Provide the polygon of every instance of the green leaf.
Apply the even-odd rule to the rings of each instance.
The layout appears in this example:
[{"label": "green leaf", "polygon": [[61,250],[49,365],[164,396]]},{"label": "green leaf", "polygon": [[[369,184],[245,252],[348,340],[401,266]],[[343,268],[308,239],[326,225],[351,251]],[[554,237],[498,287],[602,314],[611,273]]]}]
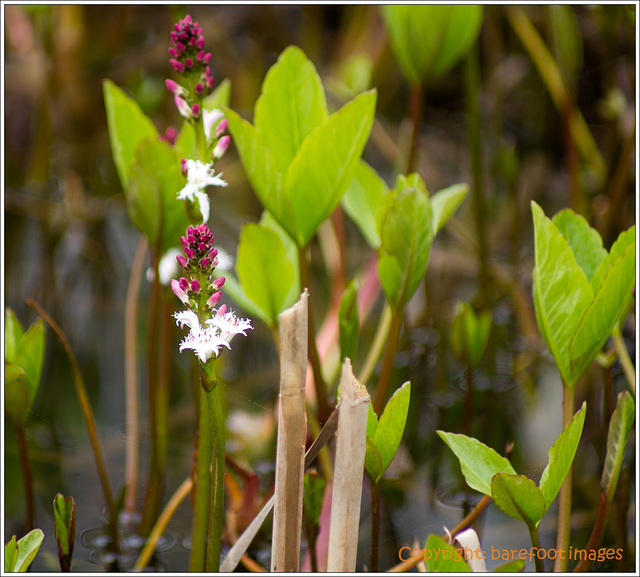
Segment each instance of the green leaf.
[{"label": "green leaf", "polygon": [[523,521],[531,528],[536,528],[546,511],[545,500],[541,491],[532,480],[523,475],[511,475],[500,473],[494,476],[491,483],[491,496],[498,507],[509,516]]},{"label": "green leaf", "polygon": [[508,562],[493,569],[492,573],[493,572],[518,573],[523,571],[526,565],[526,561],[522,559],[518,559],[513,561]]},{"label": "green leaf", "polygon": [[491,496],[491,481],[494,475],[499,473],[516,474],[509,461],[487,446],[474,438],[468,437],[464,435],[445,432],[439,430],[435,432],[444,440],[460,461],[462,472],[469,486],[474,489],[486,495]]},{"label": "green leaf", "polygon": [[345,358],[349,358],[353,362],[357,354],[358,347],[359,323],[357,293],[353,279],[344,291],[341,301],[338,317],[340,354],[340,361],[342,365]]},{"label": "green leaf", "polygon": [[376,432],[378,424],[378,418],[370,402],[369,407],[367,426],[367,432],[366,434],[370,436],[372,440],[375,436],[375,432]]},{"label": "green leaf", "polygon": [[601,491],[606,497],[608,502],[611,503],[615,493],[621,466],[628,440],[633,426],[635,415],[635,402],[627,390],[619,393],[616,407],[610,420],[607,441],[607,451],[601,481]]},{"label": "green leaf", "polygon": [[[565,209],[557,214],[552,221],[569,244],[574,254],[576,261],[585,273],[587,280],[591,281],[593,275],[607,255],[607,251],[603,248],[602,239],[599,233],[589,225],[585,218],[569,209]],[[594,292],[598,289],[594,288]]]},{"label": "green leaf", "polygon": [[29,398],[29,403],[28,408],[32,407],[39,389],[44,360],[45,340],[45,325],[42,318],[38,318],[29,328],[24,334],[21,339],[16,354],[13,359],[13,363],[23,369],[25,382],[28,390]]},{"label": "green leaf", "polygon": [[459,303],[451,328],[451,345],[454,353],[460,361],[465,363],[470,370],[474,370],[479,364],[486,348],[491,327],[492,316],[490,311],[484,311],[478,317],[468,303]]},{"label": "green leaf", "polygon": [[419,84],[428,79],[433,79],[445,73],[468,53],[477,38],[482,22],[482,7],[475,5],[385,5],[381,8],[394,52],[404,74],[410,83]]},{"label": "green leaf", "polygon": [[280,173],[284,175],[306,137],[326,119],[327,115],[326,99],[321,80],[313,64],[298,47],[290,46],[282,52],[277,61],[269,70],[262,85],[261,95],[255,105],[254,124],[264,143],[272,151]]},{"label": "green leaf", "polygon": [[173,246],[178,238],[184,233],[190,222],[185,206],[185,201],[178,200],[177,194],[185,186],[185,180],[180,167],[180,156],[168,143],[157,140],[147,140],[140,143],[136,151],[131,168],[129,187],[126,194],[127,206],[131,220],[147,238],[150,245],[158,248],[161,254]]},{"label": "green leaf", "polygon": [[557,228],[544,214],[541,208],[532,200],[532,207],[535,236],[535,268],[533,276],[533,293],[537,319],[540,330],[554,358],[565,383],[570,387],[574,386],[579,376],[572,372],[569,359],[569,349],[571,341],[577,330],[581,320],[593,299],[593,292],[584,272],[577,263],[570,245]]},{"label": "green leaf", "polygon": [[5,310],[4,346],[4,354],[5,360],[12,362],[14,361],[19,345],[24,333],[22,326],[15,313],[11,308],[7,307]]},{"label": "green leaf", "polygon": [[292,210],[287,196],[284,192],[282,176],[278,169],[274,155],[264,143],[257,130],[249,123],[229,108],[223,107],[228,123],[229,130],[232,135],[242,162],[250,182],[261,203],[283,227],[291,237],[295,239],[295,231]]},{"label": "green leaf", "polygon": [[365,470],[369,478],[375,483],[379,482],[385,470],[383,466],[381,454],[373,438],[367,433],[366,440],[365,465]]},{"label": "green leaf", "polygon": [[635,243],[631,243],[625,250],[613,263],[605,275],[601,286],[592,302],[584,314],[569,347],[569,355],[571,370],[575,380],[580,376],[602,348],[616,326],[626,305],[628,295],[632,291],[635,281]]},{"label": "green leaf", "polygon": [[10,542],[5,545],[5,572],[26,572],[33,560],[44,538],[44,534],[42,530],[38,529],[34,529],[16,542],[15,534],[12,538]]},{"label": "green leaf", "polygon": [[371,90],[356,97],[331,116],[303,141],[297,154],[290,164],[286,175],[285,186],[292,212],[293,222],[283,222],[276,212],[267,207],[285,229],[289,232],[300,247],[305,247],[313,236],[321,223],[334,211],[352,179],[372,127],[376,101],[376,91]]},{"label": "green leaf", "polygon": [[382,476],[389,466],[397,451],[404,433],[410,400],[411,388],[411,382],[406,382],[398,389],[397,389],[387,404],[379,421],[375,432],[374,441],[379,451],[382,461],[382,470],[377,481]]},{"label": "green leaf", "polygon": [[256,224],[245,224],[243,228],[240,237],[236,267],[238,278],[245,294],[261,311],[262,316],[271,327],[276,327],[278,323],[278,315],[292,303],[287,303],[286,299],[295,280],[295,274],[294,267],[278,234],[270,229]]},{"label": "green leaf", "polygon": [[601,289],[604,279],[614,262],[633,244],[635,244],[635,226],[631,226],[628,230],[621,233],[612,246],[611,249],[591,278],[591,285],[595,295]]},{"label": "green leaf", "polygon": [[451,217],[463,201],[468,193],[469,187],[467,183],[459,183],[450,186],[435,193],[430,199],[433,211],[434,229],[436,233],[440,231]]},{"label": "green leaf", "polygon": [[59,492],[54,498],[53,502],[54,518],[54,526],[60,565],[62,571],[67,573],[70,569],[71,562],[75,541],[76,509],[75,500],[71,497],[66,498]]},{"label": "green leaf", "polygon": [[110,80],[106,79],[103,82],[103,90],[109,135],[111,144],[112,154],[116,168],[123,190],[126,191],[129,183],[130,168],[136,150],[140,142],[147,138],[157,139],[158,135],[157,131],[151,120],[144,114],[136,102],[128,96]]},{"label": "green leaf", "polygon": [[435,535],[431,535],[427,541],[424,552],[424,556],[429,572],[463,573],[472,572],[466,562],[462,551],[448,544],[439,536]]},{"label": "green leaf", "polygon": [[30,404],[29,399],[29,390],[27,386],[23,368],[5,361],[4,372],[4,390],[5,410],[10,419],[18,426],[24,426],[28,417]]},{"label": "green leaf", "polygon": [[549,462],[542,474],[539,485],[547,508],[549,507],[557,495],[571,467],[581,436],[586,413],[586,402],[567,424],[552,446],[549,451]]},{"label": "green leaf", "polygon": [[398,188],[397,192],[386,197],[386,206],[381,209],[380,235],[381,243],[379,251],[378,272],[382,286],[390,304],[395,311],[401,311],[407,304],[425,275],[434,236],[432,208],[427,193],[415,187]]},{"label": "green leaf", "polygon": [[371,247],[377,250],[380,245],[380,239],[377,229],[377,214],[383,203],[383,198],[389,193],[389,189],[385,182],[371,166],[361,160],[356,168],[354,176],[342,199],[342,205],[345,211],[356,224],[367,242]]}]

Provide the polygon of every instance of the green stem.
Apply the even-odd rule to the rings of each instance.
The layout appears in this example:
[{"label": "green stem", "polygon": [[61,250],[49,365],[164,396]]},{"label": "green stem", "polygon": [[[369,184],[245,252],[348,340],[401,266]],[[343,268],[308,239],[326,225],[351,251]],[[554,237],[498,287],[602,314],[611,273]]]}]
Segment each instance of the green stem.
[{"label": "green stem", "polygon": [[147,244],[142,234],[139,239],[135,254],[128,285],[125,306],[125,333],[124,337],[125,351],[125,384],[126,406],[126,423],[127,427],[125,479],[125,510],[132,515],[136,508],[139,464],[139,413],[137,363],[137,326],[138,296]]},{"label": "green stem", "polygon": [[[203,572],[205,568],[206,548],[209,512],[210,487],[211,483],[210,473],[212,450],[211,426],[208,405],[206,398],[207,394],[204,387],[199,387],[199,431],[198,454],[196,474],[194,508],[194,517],[192,531],[192,539],[189,572]],[[202,368],[200,370],[202,379]]]},{"label": "green stem", "polygon": [[28,455],[27,445],[24,427],[16,425],[16,431],[18,443],[18,448],[23,480],[23,487],[25,498],[25,529],[27,533],[34,528],[35,513],[35,509],[33,493],[33,480]]},{"label": "green stem", "polygon": [[387,302],[381,316],[376,331],[373,342],[367,354],[359,379],[362,384],[366,386],[382,353],[389,332],[392,315],[391,308]]},{"label": "green stem", "polygon": [[474,386],[473,377],[473,371],[468,367],[465,372],[466,376],[466,384],[467,388],[465,400],[463,428],[465,435],[470,436],[471,434],[471,427],[473,415],[473,390]]},{"label": "green stem", "polygon": [[375,572],[379,572],[379,542],[380,520],[380,496],[379,483],[369,477],[371,494],[371,534],[370,557],[370,571]]},{"label": "green stem", "polygon": [[219,391],[219,386],[214,385],[213,389],[206,393],[207,403],[211,428],[212,444],[212,464],[210,490],[209,519],[208,526],[208,539],[206,553],[206,572],[219,572],[224,514],[224,478],[225,456],[225,443],[224,422]]},{"label": "green stem", "polygon": [[[532,548],[536,553],[540,550],[540,543],[538,530],[537,526],[532,525],[528,525],[532,546]],[[545,572],[544,563],[537,553],[535,557],[535,562],[536,572]],[[560,557],[560,555],[557,556]]]},{"label": "green stem", "polygon": [[387,346],[385,350],[381,372],[377,387],[373,404],[373,409],[377,415],[381,415],[384,409],[388,395],[389,388],[394,364],[394,360],[398,342],[402,321],[402,313],[398,311],[392,311],[392,315],[387,342]]},{"label": "green stem", "polygon": [[612,336],[615,348],[618,355],[618,358],[622,366],[630,388],[635,398],[635,369],[631,360],[627,349],[621,334],[617,330],[613,332]]},{"label": "green stem", "polygon": [[488,248],[486,228],[486,215],[484,195],[483,174],[482,141],[479,104],[480,77],[478,49],[472,49],[465,61],[465,93],[468,133],[471,155],[472,183],[474,213],[478,238],[480,269],[480,277],[479,282],[484,306],[489,303],[490,299],[488,284],[489,279],[488,264]]},{"label": "green stem", "polygon": [[[557,532],[556,551],[560,552],[563,550],[568,553],[570,538],[570,524],[572,501],[572,469],[570,468],[566,476],[559,493],[559,506]],[[574,387],[568,387],[563,381],[563,430],[573,416],[574,396]],[[567,556],[558,554],[554,566],[554,572],[566,572],[567,568],[568,560]]]},{"label": "green stem", "polygon": [[[318,408],[318,418],[320,422],[324,424],[329,416],[330,412],[327,396],[327,388],[322,375],[321,367],[315,339],[315,332],[311,307],[309,307],[308,320],[308,353],[313,375]],[[307,288],[311,292],[309,288],[309,266],[306,248],[302,248],[298,247],[300,279],[301,289]]]}]

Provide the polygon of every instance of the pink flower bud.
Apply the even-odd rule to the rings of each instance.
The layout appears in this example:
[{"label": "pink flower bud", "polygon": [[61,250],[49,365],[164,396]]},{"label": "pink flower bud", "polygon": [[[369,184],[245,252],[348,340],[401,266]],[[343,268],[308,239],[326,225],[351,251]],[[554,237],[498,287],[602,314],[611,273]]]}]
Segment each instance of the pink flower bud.
[{"label": "pink flower bud", "polygon": [[174,48],[170,47],[169,50],[170,55],[174,58],[176,58],[179,56],[179,52]]},{"label": "pink flower bud", "polygon": [[198,96],[199,96],[203,94],[204,89],[203,85],[199,82],[196,84],[195,91]]},{"label": "pink flower bud", "polygon": [[194,293],[198,294],[201,290],[201,286],[199,282],[197,280],[193,280],[191,283],[191,289]]},{"label": "pink flower bud", "polygon": [[226,278],[223,276],[216,278],[212,285],[213,290],[218,290],[224,285]]},{"label": "pink flower bud", "polygon": [[196,103],[194,103],[191,109],[191,111],[193,115],[193,117],[198,118],[199,118],[200,114],[200,105]]},{"label": "pink flower bud", "polygon": [[208,255],[209,258],[213,259],[218,255],[218,251],[216,248],[212,248]]},{"label": "pink flower bud", "polygon": [[172,290],[176,296],[180,299],[183,304],[188,304],[189,299],[185,292],[180,288],[180,283],[175,279],[171,279],[171,286]]},{"label": "pink flower bud", "polygon": [[204,48],[205,42],[204,37],[200,35],[196,42],[196,46],[199,50],[200,49]]},{"label": "pink flower bud", "polygon": [[211,258],[210,260],[207,256],[200,261],[200,268],[204,269],[208,268],[211,262]]},{"label": "pink flower bud", "polygon": [[230,135],[225,135],[220,139],[212,152],[213,159],[218,159],[222,157],[226,151],[229,145],[230,139]]},{"label": "pink flower bud", "polygon": [[197,54],[196,59],[197,63],[201,63],[205,54],[206,53],[202,50]]},{"label": "pink flower bud", "polygon": [[182,98],[174,94],[174,101],[177,108],[179,112],[184,118],[188,119],[192,119],[192,114],[191,109],[186,101]]},{"label": "pink flower bud", "polygon": [[206,64],[208,64],[212,57],[212,53],[208,53],[204,56],[203,61]]},{"label": "pink flower bud", "polygon": [[181,277],[178,282],[179,284],[180,289],[186,292],[189,288],[190,286],[189,282],[185,277]]},{"label": "pink flower bud", "polygon": [[192,59],[190,58],[186,58],[184,64],[187,69],[191,69],[193,67],[194,63]]},{"label": "pink flower bud", "polygon": [[196,256],[196,254],[194,250],[190,248],[186,248],[185,250],[185,254],[188,259],[194,259]]},{"label": "pink flower bud", "polygon": [[176,43],[176,48],[181,52],[187,51],[186,50],[186,46],[180,41]]},{"label": "pink flower bud", "polygon": [[189,24],[189,25],[193,23],[192,19],[190,15],[186,15],[184,19],[183,20],[184,24]]},{"label": "pink flower bud", "polygon": [[[188,162],[186,158],[182,158],[181,161],[181,168],[183,175],[183,176],[187,176],[187,172],[188,172],[187,168]],[[181,237],[181,239],[185,248],[187,247],[187,240],[185,237]]]},{"label": "pink flower bud", "polygon": [[172,31],[171,34],[171,40],[173,41],[174,45],[176,45],[178,41],[178,36],[177,31],[178,33],[179,28],[176,24],[174,27],[175,31]]},{"label": "pink flower bud", "polygon": [[218,316],[222,316],[227,313],[227,308],[226,304],[224,304],[218,309],[217,314]]},{"label": "pink flower bud", "polygon": [[218,138],[227,130],[228,126],[228,122],[226,118],[222,118],[216,127],[215,134],[215,138]]},{"label": "pink flower bud", "polygon": [[184,72],[184,65],[180,62],[174,59],[170,59],[169,62],[172,67],[175,71],[180,73]]},{"label": "pink flower bud", "polygon": [[222,295],[221,291],[217,291],[210,296],[206,303],[209,308],[213,308],[219,301]]},{"label": "pink flower bud", "polygon": [[178,263],[183,269],[186,268],[188,260],[183,256],[179,254],[176,258]]},{"label": "pink flower bud", "polygon": [[170,92],[176,96],[182,97],[188,95],[188,91],[183,87],[176,82],[170,79],[166,79],[165,82],[167,88]]}]

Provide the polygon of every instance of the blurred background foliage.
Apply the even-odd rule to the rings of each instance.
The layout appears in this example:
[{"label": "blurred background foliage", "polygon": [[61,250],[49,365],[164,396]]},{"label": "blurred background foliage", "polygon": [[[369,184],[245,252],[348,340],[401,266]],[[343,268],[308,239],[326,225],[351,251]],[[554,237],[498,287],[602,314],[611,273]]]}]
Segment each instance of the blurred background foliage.
[{"label": "blurred background foliage", "polygon": [[[379,6],[250,5],[62,5],[4,5],[5,58],[4,81],[4,143],[5,305],[11,306],[26,327],[34,319],[23,299],[28,296],[41,303],[65,330],[81,363],[114,467],[111,475],[120,483],[122,459],[124,297],[138,234],[129,220],[111,155],[101,85],[106,77],[130,93],[162,132],[181,121],[163,80],[173,77],[168,63],[169,29],[188,12],[202,25],[216,82],[231,80],[231,107],[248,119],[267,70],[289,44],[299,45],[316,66],[326,88],[331,112],[368,87],[378,88],[376,122],[363,157],[393,186],[397,172],[405,172],[411,134],[408,104],[410,88],[393,53]],[[514,456],[535,470],[538,453],[543,461],[554,432],[544,434],[544,411],[531,408],[544,386],[537,382],[554,369],[547,357],[539,367],[541,345],[533,317],[531,282],[533,237],[529,201],[535,199],[549,215],[569,206],[582,213],[601,233],[607,246],[636,220],[636,116],[635,5],[522,6],[523,13],[552,53],[569,101],[581,112],[597,147],[593,162],[580,156],[580,143],[568,137],[567,121],[506,6],[486,5],[476,49],[480,72],[476,102],[479,107],[489,284],[485,295],[478,292],[479,255],[473,204],[469,198],[435,243],[424,288],[412,302],[397,361],[397,382],[412,380],[412,397],[400,478],[431,462],[426,493],[415,476],[413,485],[391,484],[386,488],[389,511],[417,497],[433,504],[433,494],[446,501],[446,489],[437,490],[444,457],[434,428],[459,431],[463,405],[462,367],[450,351],[448,333],[460,299],[492,309],[494,325],[476,395],[474,433],[500,451],[506,438],[519,440]],[[60,400],[71,391],[70,376],[59,344],[49,339],[42,391],[32,413],[30,441],[43,526],[52,496],[59,491],[76,496],[79,528],[96,525],[96,511],[85,509],[75,492],[67,487],[89,461],[77,449],[85,443],[80,416],[74,405]],[[415,166],[432,193],[455,182],[472,182],[463,65],[458,65],[422,86],[421,144]],[[227,381],[236,383],[228,401],[253,415],[242,431],[256,429],[255,418],[275,399],[278,365],[264,326],[241,345],[241,367],[225,366]],[[233,146],[217,166],[230,186],[215,193],[210,224],[221,246],[234,255],[242,223],[258,221],[261,212]],[[5,518],[9,535],[19,525],[21,502],[19,480],[10,427],[6,428]],[[595,510],[589,489],[598,483],[600,458],[587,457],[576,467],[585,474],[574,493],[586,512]],[[319,297],[313,306],[326,306],[330,291],[319,245],[312,244],[313,278]],[[368,247],[354,226],[347,221],[348,270],[351,274],[362,262]],[[596,410],[587,415],[586,440],[601,458],[607,431]],[[190,433],[193,414],[181,400],[190,393],[175,385],[172,424]],[[270,449],[232,436],[231,445],[258,469]],[[598,383],[605,377],[593,370],[581,395],[601,406]],[[188,469],[190,447],[174,450],[180,480]],[[625,508],[622,512],[610,540],[625,539]],[[635,351],[635,322],[629,322],[624,336]],[[392,533],[400,518],[389,513],[383,531]],[[380,566],[394,563],[395,536]],[[519,429],[523,411],[539,427]],[[376,325],[363,325],[364,351]],[[546,435],[532,440],[525,437],[531,429]],[[60,455],[72,455],[70,466]]]}]

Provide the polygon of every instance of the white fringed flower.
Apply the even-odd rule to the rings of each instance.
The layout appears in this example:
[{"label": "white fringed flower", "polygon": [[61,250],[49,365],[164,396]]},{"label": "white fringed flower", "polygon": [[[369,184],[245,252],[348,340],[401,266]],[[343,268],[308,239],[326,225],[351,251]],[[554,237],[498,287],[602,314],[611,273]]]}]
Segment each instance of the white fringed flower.
[{"label": "white fringed flower", "polygon": [[178,325],[182,328],[186,325],[190,328],[189,333],[181,343],[179,348],[180,352],[186,349],[192,349],[202,363],[206,363],[212,356],[218,357],[221,347],[231,349],[230,342],[236,334],[246,335],[246,331],[253,328],[249,320],[237,318],[232,311],[227,312],[224,304],[212,318],[205,321],[206,327],[201,326],[195,312],[189,310],[178,312],[173,315]]},{"label": "white fringed flower", "polygon": [[200,161],[188,159],[186,163],[187,184],[178,194],[178,199],[193,201],[197,197],[203,218],[203,222],[207,222],[209,217],[210,209],[209,198],[204,191],[207,186],[227,186],[226,182],[220,178],[221,174],[216,175],[212,164],[206,164]]}]

